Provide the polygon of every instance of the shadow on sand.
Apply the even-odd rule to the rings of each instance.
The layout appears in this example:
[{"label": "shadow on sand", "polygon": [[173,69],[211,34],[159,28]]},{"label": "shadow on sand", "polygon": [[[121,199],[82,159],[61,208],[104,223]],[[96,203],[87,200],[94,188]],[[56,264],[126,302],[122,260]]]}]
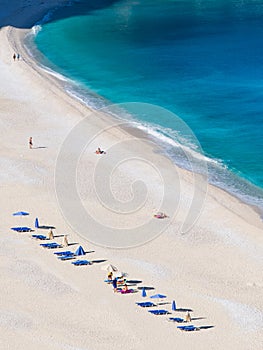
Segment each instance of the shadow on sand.
[{"label": "shadow on sand", "polygon": [[44,225],[40,225],[36,228],[41,229],[56,229],[56,227],[52,226]]}]

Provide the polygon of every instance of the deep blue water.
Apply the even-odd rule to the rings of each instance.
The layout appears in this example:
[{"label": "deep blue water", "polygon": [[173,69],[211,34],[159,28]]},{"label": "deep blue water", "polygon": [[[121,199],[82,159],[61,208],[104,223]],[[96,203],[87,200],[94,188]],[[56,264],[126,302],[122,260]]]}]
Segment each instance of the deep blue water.
[{"label": "deep blue water", "polygon": [[[224,1],[208,0],[201,1],[187,0],[142,0],[98,1],[95,6],[92,1],[78,1],[74,6],[53,14],[47,23],[42,24],[42,29],[34,39],[39,50],[54,64],[53,68],[65,75],[84,84],[87,88],[113,103],[128,102],[146,102],[166,108],[184,120],[193,131],[207,156],[218,161],[209,167],[211,181],[258,204],[263,198],[262,192],[263,184],[262,159],[263,139],[262,135],[263,125],[263,2],[259,0],[228,0]],[[166,117],[143,113],[135,117],[146,125],[152,125],[160,132],[173,138],[177,127],[177,121],[170,115]],[[95,99],[82,87],[81,92],[87,103],[101,105],[101,99]],[[172,157],[176,158],[171,145],[167,145],[167,149]]]}]

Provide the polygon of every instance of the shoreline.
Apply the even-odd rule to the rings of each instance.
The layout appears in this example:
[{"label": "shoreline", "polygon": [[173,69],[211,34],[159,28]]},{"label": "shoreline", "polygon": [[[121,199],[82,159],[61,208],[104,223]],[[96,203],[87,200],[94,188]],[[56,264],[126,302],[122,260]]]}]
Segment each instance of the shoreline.
[{"label": "shoreline", "polygon": [[[175,343],[180,348],[187,347],[195,350],[208,349],[223,350],[231,346],[240,350],[261,349],[262,335],[262,271],[263,225],[258,215],[252,208],[220,189],[209,185],[203,207],[192,229],[185,235],[180,234],[180,229],[183,224],[193,196],[194,175],[171,164],[168,159],[158,152],[158,147],[139,138],[137,129],[132,129],[133,135],[121,128],[107,128],[114,123],[113,119],[91,110],[85,105],[65,93],[56,78],[38,69],[38,64],[22,52],[23,38],[27,30],[2,28],[0,32],[0,43],[5,49],[0,54],[0,63],[3,79],[0,83],[1,111],[1,167],[7,172],[1,175],[1,202],[3,210],[0,226],[1,280],[3,297],[0,303],[0,336],[5,348],[19,349],[84,350],[123,349],[146,349],[173,348]],[[146,294],[164,293],[169,304],[174,298],[179,306],[192,308],[193,323],[200,326],[214,326],[214,328],[183,335],[165,316],[154,316],[138,308],[135,302],[144,301],[140,292],[125,296],[115,294],[103,281],[105,274],[99,263],[79,268],[55,258],[53,252],[44,250],[27,234],[10,233],[10,227],[21,224],[32,226],[35,216],[43,224],[56,226],[56,241],[61,242],[60,235],[69,234],[70,249],[75,251],[80,243],[88,251],[87,258],[93,260],[104,259],[128,273],[131,280],[141,280],[144,285],[155,287]],[[79,155],[78,150],[82,150],[77,172],[80,198],[85,209],[93,215],[100,227],[91,221],[88,227],[83,224],[89,236],[82,237],[70,223],[58,204],[54,176],[64,141],[83,120],[87,120],[86,139],[79,133],[70,145],[70,151],[65,159],[65,176],[60,183],[65,202],[70,199],[71,192],[67,182],[75,154]],[[140,232],[149,240],[133,249],[110,249],[93,241],[99,237],[103,227],[110,224],[115,228],[136,228],[140,225]],[[123,205],[132,203],[145,188],[138,186],[135,181],[149,183],[148,196],[138,211],[122,216],[115,213]],[[162,198],[160,172],[167,188],[165,211],[173,218],[153,221],[150,227],[146,221]],[[95,195],[93,181],[97,166],[100,175],[112,173],[111,189],[115,197],[103,196],[109,192],[103,187],[105,176],[96,185],[102,200],[115,212],[110,214]],[[18,210],[30,211],[29,218],[14,218],[10,214]],[[100,158],[93,152],[98,145],[104,146],[108,154]],[[12,62],[13,43],[22,57],[21,61]],[[174,198],[174,185],[178,177],[180,199],[179,205]],[[156,228],[164,231],[154,239],[146,235]],[[138,156],[134,163],[120,163],[122,154],[131,160]],[[202,187],[196,189],[196,199],[202,204]],[[27,142],[32,135],[35,149],[29,151]],[[123,206],[126,213],[135,207]],[[81,148],[86,140],[91,140],[86,148]],[[120,164],[115,174],[111,169]],[[47,234],[45,229],[36,232]],[[161,307],[171,310],[168,304]],[[180,312],[171,315],[185,316]],[[146,162],[137,163],[142,157]],[[37,10],[36,4],[32,8],[33,12]],[[177,211],[172,207],[178,204]]]},{"label": "shoreline", "polygon": [[[263,188],[262,188],[245,178],[240,176],[226,167],[224,178],[218,177],[218,171],[222,171],[223,165],[221,165],[219,161],[208,156],[201,152],[199,155],[207,160],[207,166],[214,168],[214,162],[219,169],[212,169],[209,184],[225,192],[234,197],[243,203],[249,206],[258,213],[260,217],[263,217],[263,197],[257,196],[256,192],[258,191],[263,193]],[[40,63],[45,74],[47,73],[46,77],[49,75],[57,79],[58,84],[63,88],[68,95],[78,100],[89,109],[101,112],[100,111],[109,107],[107,106],[115,105],[88,89],[81,83],[77,82],[57,71],[55,69],[52,62],[50,62],[51,66],[45,65],[47,63],[38,60],[34,54],[38,54],[42,55],[35,46],[33,54],[33,59]],[[154,126],[144,124],[142,121],[135,119],[128,120],[123,116],[108,114],[110,118],[116,118],[124,122],[130,123],[129,129],[135,129],[134,134],[144,133],[145,138],[157,143],[161,150],[162,154],[170,159],[178,167],[184,170],[188,171],[187,166],[173,156],[170,151],[166,149],[169,145],[169,141],[176,143],[178,142],[168,136],[169,140],[164,141],[160,139],[160,136],[167,138],[162,133],[158,136],[153,134],[155,133]],[[82,89],[86,90],[92,101],[85,101],[85,91],[77,92],[76,89],[80,88],[81,91]],[[95,106],[97,100],[105,101],[105,106]],[[188,146],[178,144],[176,147],[188,149]],[[191,148],[187,152],[194,152]],[[94,94],[95,103],[94,103],[92,94]],[[127,116],[129,113],[127,110]]]}]

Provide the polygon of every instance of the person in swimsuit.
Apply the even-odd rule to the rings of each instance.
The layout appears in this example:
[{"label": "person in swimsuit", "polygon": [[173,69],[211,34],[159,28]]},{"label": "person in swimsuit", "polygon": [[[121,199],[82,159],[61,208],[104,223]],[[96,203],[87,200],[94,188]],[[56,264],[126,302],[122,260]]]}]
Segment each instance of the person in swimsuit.
[{"label": "person in swimsuit", "polygon": [[33,145],[33,141],[31,136],[29,139],[29,148],[32,149]]},{"label": "person in swimsuit", "polygon": [[94,152],[97,154],[106,154],[106,152],[102,150],[101,149],[99,146],[98,149]]}]

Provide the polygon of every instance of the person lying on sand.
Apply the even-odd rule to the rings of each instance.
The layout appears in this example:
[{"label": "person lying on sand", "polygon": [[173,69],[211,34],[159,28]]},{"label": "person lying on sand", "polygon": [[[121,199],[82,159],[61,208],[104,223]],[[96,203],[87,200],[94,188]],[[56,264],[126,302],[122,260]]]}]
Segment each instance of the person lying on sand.
[{"label": "person lying on sand", "polygon": [[106,152],[102,150],[98,147],[98,149],[94,152],[97,154],[106,154]]},{"label": "person lying on sand", "polygon": [[127,292],[128,291],[128,287],[126,283],[125,283],[122,289],[122,291]]},{"label": "person lying on sand", "polygon": [[154,217],[160,219],[167,218],[168,217],[165,213],[161,212],[158,212],[158,213],[154,215]]}]

